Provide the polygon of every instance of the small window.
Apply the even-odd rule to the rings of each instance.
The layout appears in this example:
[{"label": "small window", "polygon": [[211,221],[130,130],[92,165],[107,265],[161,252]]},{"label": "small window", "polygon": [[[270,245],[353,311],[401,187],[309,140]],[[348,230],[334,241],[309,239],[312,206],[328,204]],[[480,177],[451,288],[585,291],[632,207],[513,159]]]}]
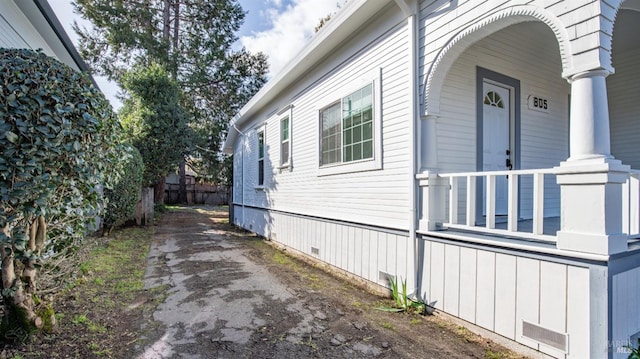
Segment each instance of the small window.
[{"label": "small window", "polygon": [[485,96],[483,103],[486,105],[492,106],[500,108],[504,108],[504,104],[503,100],[499,94],[493,91],[489,91]]},{"label": "small window", "polygon": [[321,159],[321,164],[324,165],[339,162],[341,161],[341,141],[342,135],[341,130],[340,107],[340,103],[337,103],[321,111],[322,130]]},{"label": "small window", "polygon": [[321,137],[321,166],[338,163],[344,163],[374,158],[374,143],[373,96],[373,85],[369,84],[350,94],[333,104],[320,111],[321,125],[322,132]]},{"label": "small window", "polygon": [[264,153],[265,155],[264,146],[265,142],[264,141],[264,131],[260,131],[259,133],[258,131],[258,185],[260,186],[264,185]]},{"label": "small window", "polygon": [[286,117],[281,120],[280,125],[280,136],[281,140],[280,149],[280,162],[281,166],[286,166],[289,164],[290,150],[290,117]]}]

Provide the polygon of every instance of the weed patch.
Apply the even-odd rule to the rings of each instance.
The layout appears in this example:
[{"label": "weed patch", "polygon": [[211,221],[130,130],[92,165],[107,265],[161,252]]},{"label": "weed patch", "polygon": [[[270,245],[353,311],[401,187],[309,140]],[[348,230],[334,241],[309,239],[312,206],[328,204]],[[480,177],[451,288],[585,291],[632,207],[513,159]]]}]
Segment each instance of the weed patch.
[{"label": "weed patch", "polygon": [[153,237],[154,228],[126,228],[112,232],[110,237],[90,240],[94,247],[78,267],[77,272],[78,278],[66,289],[54,297],[57,325],[50,334],[41,333],[27,341],[21,346],[7,350],[8,358],[52,358],[75,357],[127,357],[132,344],[136,342],[140,335],[138,328],[143,317],[146,305],[155,307],[161,303],[154,300],[144,300],[146,296],[158,296],[167,291],[165,287],[152,288],[145,291],[143,282],[149,248]]}]

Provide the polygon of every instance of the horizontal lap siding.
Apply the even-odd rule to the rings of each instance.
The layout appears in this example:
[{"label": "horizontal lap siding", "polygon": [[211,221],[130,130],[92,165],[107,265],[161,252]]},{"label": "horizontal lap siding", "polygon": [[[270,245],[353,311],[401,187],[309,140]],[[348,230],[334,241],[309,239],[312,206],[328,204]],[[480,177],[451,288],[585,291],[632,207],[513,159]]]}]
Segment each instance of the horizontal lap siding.
[{"label": "horizontal lap siding", "polygon": [[11,48],[17,48],[42,49],[44,53],[50,56],[57,57],[49,45],[38,32],[20,9],[13,3],[25,0],[14,0],[12,1],[2,1],[0,4],[0,35],[0,47]]},{"label": "horizontal lap siding", "polygon": [[612,154],[618,159],[635,169],[640,169],[640,72],[637,67],[640,62],[640,48],[626,53],[614,53],[614,66],[617,72],[607,78],[611,131],[611,146]]},{"label": "horizontal lap siding", "polygon": [[462,0],[454,2],[447,0],[422,0],[419,5],[420,11],[420,73],[424,76],[422,86],[431,64],[443,46],[461,31],[474,25],[499,11],[524,5],[532,5],[540,8],[541,12],[546,12],[550,18],[555,17],[568,28],[566,33],[572,44],[572,49],[564,49],[568,52],[573,50],[577,59],[586,56],[593,56],[601,41],[608,41],[606,36],[598,40],[600,33],[599,29],[600,25],[606,33],[611,34],[611,20],[615,18],[612,8],[606,4],[601,7],[604,14],[601,18],[594,15],[598,13],[598,3],[590,0],[553,1],[517,0]]},{"label": "horizontal lap siding", "polygon": [[[33,48],[46,47],[46,43],[37,34],[31,25],[28,20],[12,1],[2,1],[0,4],[0,28],[0,47],[9,48]],[[36,35],[40,39],[36,41]],[[32,43],[28,43],[30,39]]]},{"label": "horizontal lap siding", "polygon": [[[439,169],[444,172],[476,171],[476,65],[519,80],[521,88],[521,114],[520,149],[521,169],[548,168],[556,166],[568,157],[568,104],[569,84],[562,78],[559,51],[552,33],[543,23],[529,22],[508,27],[480,41],[469,48],[457,59],[447,75],[441,97],[441,115],[437,123]],[[552,177],[547,176],[545,183],[545,216],[559,216],[559,188]],[[532,209],[532,177],[524,177],[521,181],[521,216],[530,218]],[[528,109],[527,100],[530,95],[549,98],[550,111],[546,113]],[[460,206],[460,213],[464,214],[464,208]]]},{"label": "horizontal lap siding", "polygon": [[[421,290],[422,297],[438,309],[558,358],[584,358],[588,352],[588,335],[582,335],[589,324],[588,312],[589,282],[589,268],[582,267],[529,258],[433,241],[422,240],[420,248]],[[552,348],[522,337],[522,320],[562,333],[569,333],[569,355]]]},{"label": "horizontal lap siding", "polygon": [[[29,47],[24,41],[14,30],[8,22],[2,17],[0,17],[0,47],[7,48],[27,48]],[[2,6],[7,6],[6,5],[0,5],[0,10],[3,10]],[[2,13],[4,14],[4,10]]]},{"label": "horizontal lap siding", "polygon": [[[338,66],[323,70],[331,73],[297,94],[288,94],[294,98],[291,125],[293,170],[278,170],[280,159],[280,121],[285,115],[272,115],[266,119],[266,148],[265,191],[256,191],[253,184],[257,183],[257,137],[254,129],[250,129],[249,141],[252,147],[246,158],[245,203],[255,206],[331,219],[337,219],[392,228],[406,229],[408,225],[409,169],[409,124],[411,113],[409,98],[409,55],[408,32],[405,21],[382,24],[390,30],[382,31],[373,43],[362,43],[357,39],[343,48],[350,49],[360,46],[366,48]],[[373,80],[381,68],[382,84],[381,122],[383,150],[382,157],[382,170],[319,176],[319,135],[318,110],[357,89],[362,80]]]}]

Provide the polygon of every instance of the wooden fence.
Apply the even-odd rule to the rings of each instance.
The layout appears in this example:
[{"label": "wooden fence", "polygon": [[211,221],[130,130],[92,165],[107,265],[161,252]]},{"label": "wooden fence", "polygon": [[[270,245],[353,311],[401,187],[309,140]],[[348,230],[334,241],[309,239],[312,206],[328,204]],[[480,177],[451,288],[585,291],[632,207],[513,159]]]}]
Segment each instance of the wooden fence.
[{"label": "wooden fence", "polygon": [[[187,203],[191,204],[224,205],[228,204],[228,197],[230,188],[225,186],[217,186],[205,184],[186,184],[187,199]],[[179,185],[167,183],[165,187],[165,198],[164,200],[165,204],[177,204],[178,202]]]}]

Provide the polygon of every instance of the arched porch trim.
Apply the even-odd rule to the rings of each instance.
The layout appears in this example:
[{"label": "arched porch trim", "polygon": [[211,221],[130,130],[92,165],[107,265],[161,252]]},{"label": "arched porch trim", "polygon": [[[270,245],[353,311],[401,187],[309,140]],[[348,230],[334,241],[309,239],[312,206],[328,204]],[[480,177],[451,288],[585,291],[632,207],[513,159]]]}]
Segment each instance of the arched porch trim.
[{"label": "arched porch trim", "polygon": [[497,11],[472,25],[462,29],[448,40],[440,50],[430,66],[425,83],[423,92],[424,106],[424,115],[436,115],[440,113],[440,93],[447,73],[456,60],[469,46],[483,38],[510,25],[530,21],[540,21],[548,25],[555,35],[558,42],[562,61],[563,73],[572,67],[570,52],[570,42],[564,27],[556,17],[539,7],[530,5],[520,5]]}]

